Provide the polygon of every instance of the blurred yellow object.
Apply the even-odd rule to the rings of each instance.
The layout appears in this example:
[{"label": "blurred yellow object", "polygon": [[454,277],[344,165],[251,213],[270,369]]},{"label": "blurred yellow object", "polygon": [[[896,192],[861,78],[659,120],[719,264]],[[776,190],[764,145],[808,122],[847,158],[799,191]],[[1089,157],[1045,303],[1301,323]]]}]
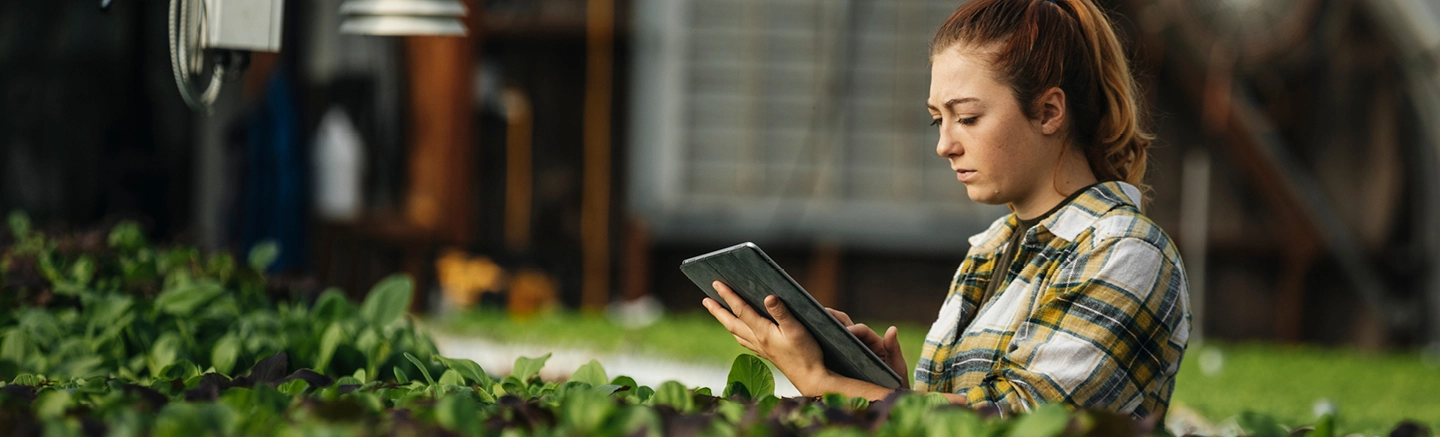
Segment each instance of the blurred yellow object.
[{"label": "blurred yellow object", "polygon": [[437,273],[444,297],[449,303],[463,308],[475,305],[483,293],[497,292],[503,289],[506,278],[506,271],[486,256],[472,257],[458,249],[447,249],[436,261]]},{"label": "blurred yellow object", "polygon": [[511,316],[520,319],[531,317],[555,306],[557,302],[558,290],[558,284],[556,280],[542,271],[534,269],[524,269],[517,272],[510,281],[508,307]]}]

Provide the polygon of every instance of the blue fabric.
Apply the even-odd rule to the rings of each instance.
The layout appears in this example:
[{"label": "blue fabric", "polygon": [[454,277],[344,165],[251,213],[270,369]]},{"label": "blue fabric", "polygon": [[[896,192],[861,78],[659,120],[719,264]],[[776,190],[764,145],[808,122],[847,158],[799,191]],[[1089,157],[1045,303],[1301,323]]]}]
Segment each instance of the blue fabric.
[{"label": "blue fabric", "polygon": [[276,241],[280,247],[280,255],[267,271],[271,273],[301,271],[307,266],[306,203],[307,181],[299,129],[298,104],[293,92],[293,78],[287,68],[276,68],[267,82],[265,98],[251,115],[248,130],[248,166],[240,227],[241,255],[246,255],[255,244],[268,240]]}]

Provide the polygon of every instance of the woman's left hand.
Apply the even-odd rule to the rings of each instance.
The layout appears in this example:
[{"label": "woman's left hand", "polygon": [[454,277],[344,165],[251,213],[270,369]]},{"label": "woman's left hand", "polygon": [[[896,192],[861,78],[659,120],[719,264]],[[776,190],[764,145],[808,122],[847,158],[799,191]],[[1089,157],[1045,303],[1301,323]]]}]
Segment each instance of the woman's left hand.
[{"label": "woman's left hand", "polygon": [[823,363],[823,355],[819,346],[808,331],[791,314],[778,297],[772,295],[765,299],[766,310],[776,322],[771,322],[753,309],[727,286],[716,280],[712,285],[724,300],[731,311],[707,297],[702,304],[736,339],[744,347],[771,361],[806,397],[822,394],[816,387],[829,374]]}]

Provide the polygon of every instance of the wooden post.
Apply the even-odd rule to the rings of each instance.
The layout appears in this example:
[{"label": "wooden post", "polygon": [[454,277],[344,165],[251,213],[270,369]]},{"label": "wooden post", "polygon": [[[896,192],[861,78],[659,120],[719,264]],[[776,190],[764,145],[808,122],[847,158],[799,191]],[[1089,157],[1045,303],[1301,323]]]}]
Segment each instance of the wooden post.
[{"label": "wooden post", "polygon": [[[404,38],[409,109],[408,180],[403,208],[406,221],[421,233],[440,243],[467,243],[472,239],[473,189],[473,174],[475,170],[472,124],[473,104],[472,81],[482,13],[479,0],[463,0],[468,10],[467,22],[468,34],[462,37],[418,36]],[[404,254],[407,270],[422,271],[428,268],[428,253],[411,251]],[[410,308],[419,309],[426,293],[413,293]],[[415,277],[418,287],[422,277]]]},{"label": "wooden post", "polygon": [[841,250],[839,245],[832,242],[821,242],[815,246],[808,274],[808,280],[805,286],[807,291],[822,305],[833,308],[840,303],[841,261]]},{"label": "wooden post", "polygon": [[611,262],[610,249],[611,136],[614,18],[614,0],[587,0],[587,39],[586,89],[584,99],[583,152],[583,185],[581,217],[582,272],[583,276],[581,303],[585,309],[598,309],[606,305],[609,299]]},{"label": "wooden post", "polygon": [[530,101],[523,91],[513,88],[507,88],[502,92],[507,112],[506,117],[507,128],[506,135],[506,170],[504,235],[506,246],[511,250],[518,251],[528,249],[531,237],[531,216],[533,193],[532,131],[533,119]]},{"label": "wooden post", "polygon": [[471,38],[422,36],[406,38],[406,55],[409,79],[410,112],[409,171],[405,212],[410,223],[442,240],[464,242],[470,239],[473,159],[471,123],[472,106],[471,79],[473,48]]},{"label": "wooden post", "polygon": [[622,269],[624,273],[621,279],[621,291],[626,302],[632,302],[650,294],[650,250],[651,241],[649,227],[643,220],[636,218],[630,218],[624,238],[624,257]]}]

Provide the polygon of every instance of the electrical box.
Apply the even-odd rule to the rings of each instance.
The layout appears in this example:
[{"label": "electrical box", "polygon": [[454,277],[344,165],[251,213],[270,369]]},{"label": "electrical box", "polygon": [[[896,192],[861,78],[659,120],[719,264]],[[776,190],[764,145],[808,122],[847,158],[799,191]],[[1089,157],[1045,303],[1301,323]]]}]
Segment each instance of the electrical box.
[{"label": "electrical box", "polygon": [[252,51],[280,52],[281,44],[284,0],[204,0],[206,7],[206,26],[208,30],[204,47],[209,48],[217,48]]}]

